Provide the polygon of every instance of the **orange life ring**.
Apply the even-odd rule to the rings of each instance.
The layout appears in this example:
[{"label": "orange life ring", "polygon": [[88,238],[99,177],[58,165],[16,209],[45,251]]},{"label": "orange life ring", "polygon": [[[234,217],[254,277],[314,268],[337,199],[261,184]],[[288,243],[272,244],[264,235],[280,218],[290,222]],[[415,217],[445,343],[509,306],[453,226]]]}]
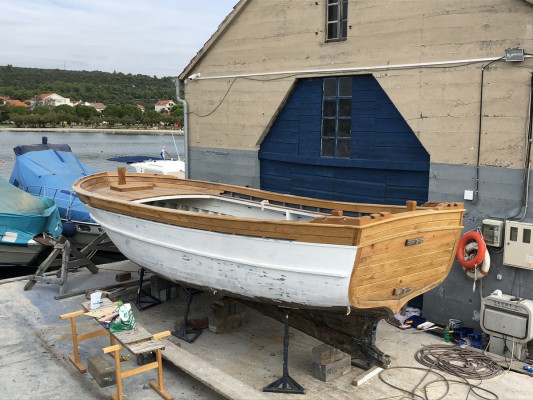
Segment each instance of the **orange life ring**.
[{"label": "orange life ring", "polygon": [[[485,256],[486,249],[486,245],[483,238],[481,234],[475,231],[470,231],[465,234],[460,240],[458,246],[456,255],[459,262],[462,266],[468,269],[472,269],[477,267],[483,260]],[[478,245],[476,250],[476,246],[469,246],[473,248],[471,249],[467,248],[467,245],[472,242],[474,242]],[[474,251],[477,253],[474,256]]]}]

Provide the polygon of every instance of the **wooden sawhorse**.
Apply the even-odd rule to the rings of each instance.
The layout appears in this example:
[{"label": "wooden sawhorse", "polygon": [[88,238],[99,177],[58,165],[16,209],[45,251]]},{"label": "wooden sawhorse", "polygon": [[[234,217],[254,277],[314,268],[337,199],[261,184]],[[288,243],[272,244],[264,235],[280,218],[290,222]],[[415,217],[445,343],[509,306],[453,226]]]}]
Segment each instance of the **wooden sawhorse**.
[{"label": "wooden sawhorse", "polygon": [[[119,339],[118,336],[123,336],[131,331],[118,332],[114,334],[121,343],[121,344],[112,345],[103,349],[103,353],[110,353],[114,356],[117,388],[117,394],[111,394],[111,400],[123,400],[122,387],[122,379],[131,376],[157,368],[158,372],[158,378],[157,382],[153,380],[149,382],[150,386],[166,400],[173,400],[173,396],[164,389],[163,382],[162,358],[161,351],[165,345],[159,340],[170,335],[170,331],[166,331],[159,333],[153,335],[137,324],[135,328],[137,335],[132,335],[128,338],[123,338]],[[125,348],[135,355],[142,354],[148,352],[155,351],[156,355],[156,361],[125,371],[121,371],[119,350]],[[135,339],[142,336],[146,337],[138,341]]]},{"label": "wooden sawhorse", "polygon": [[81,335],[77,335],[76,317],[84,314],[88,311],[82,310],[70,313],[61,315],[60,318],[62,320],[70,318],[71,323],[72,335],[73,348],[74,352],[74,356],[69,356],[70,361],[76,366],[80,373],[84,373],[88,370],[81,362],[79,358],[79,354],[78,343],[85,340],[96,337],[97,337],[109,334],[110,338],[110,344],[115,346],[115,340],[112,334],[107,330],[103,328],[96,331],[91,332]]},{"label": "wooden sawhorse", "polygon": [[[80,361],[79,356],[78,343],[91,338],[109,334],[111,345],[103,349],[104,354],[111,353],[115,362],[115,369],[117,389],[117,393],[110,396],[112,400],[123,400],[123,390],[122,379],[131,376],[154,369],[158,368],[158,380],[149,382],[150,386],[166,400],[173,400],[173,396],[168,393],[163,387],[162,358],[161,351],[165,346],[160,339],[171,335],[170,331],[166,331],[156,334],[152,334],[137,323],[133,329],[126,331],[112,333],[106,329],[102,329],[81,335],[77,335],[76,322],[76,317],[88,313],[90,302],[85,302],[81,305],[86,309],[61,315],[60,319],[70,319],[71,322],[74,356],[69,356],[70,360],[82,374],[88,371]],[[156,361],[125,371],[121,371],[120,362],[120,356],[119,352],[123,347],[136,356],[148,352],[156,352]],[[114,305],[108,298],[102,298],[102,307]]]}]

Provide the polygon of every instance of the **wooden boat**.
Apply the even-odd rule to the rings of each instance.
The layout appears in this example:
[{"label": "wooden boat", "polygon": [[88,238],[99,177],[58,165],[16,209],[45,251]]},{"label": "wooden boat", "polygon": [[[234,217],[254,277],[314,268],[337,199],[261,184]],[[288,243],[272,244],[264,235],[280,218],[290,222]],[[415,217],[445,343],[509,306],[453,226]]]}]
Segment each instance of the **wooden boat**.
[{"label": "wooden boat", "polygon": [[[414,201],[402,206],[372,205],[312,199],[217,183],[180,179],[164,175],[125,174],[125,169],[119,169],[118,173],[106,172],[82,178],[75,182],[73,187],[94,218],[104,229],[121,252],[133,261],[162,276],[185,285],[247,300],[260,310],[276,318],[276,306],[300,309],[301,313],[291,318],[291,325],[324,340],[334,341],[336,346],[348,350],[355,356],[354,346],[363,347],[363,354],[370,363],[386,365],[389,361],[374,345],[374,334],[377,321],[399,311],[410,299],[435,287],[444,280],[452,266],[461,232],[464,209],[462,203],[428,203],[418,207]],[[336,335],[324,330],[328,325],[336,330]]]}]

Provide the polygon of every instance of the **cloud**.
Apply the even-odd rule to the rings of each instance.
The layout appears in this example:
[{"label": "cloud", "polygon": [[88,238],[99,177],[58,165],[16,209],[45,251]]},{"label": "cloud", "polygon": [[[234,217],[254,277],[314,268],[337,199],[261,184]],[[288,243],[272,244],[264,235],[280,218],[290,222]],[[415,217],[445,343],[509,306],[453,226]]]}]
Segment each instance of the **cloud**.
[{"label": "cloud", "polygon": [[197,0],[193,2],[182,0],[161,1],[131,0],[125,1],[105,0],[0,0],[0,25],[4,34],[3,44],[0,48],[0,66],[9,64],[22,67],[55,68],[73,70],[94,70],[163,76],[177,76],[216,30],[218,26],[231,11],[238,0]]}]

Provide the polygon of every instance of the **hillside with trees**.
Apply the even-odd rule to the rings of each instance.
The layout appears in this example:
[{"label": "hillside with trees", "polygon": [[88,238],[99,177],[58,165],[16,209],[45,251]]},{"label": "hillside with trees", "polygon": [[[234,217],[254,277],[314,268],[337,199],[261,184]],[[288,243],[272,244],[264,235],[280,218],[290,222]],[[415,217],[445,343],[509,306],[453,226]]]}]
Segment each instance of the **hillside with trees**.
[{"label": "hillside with trees", "polygon": [[175,87],[171,77],[160,78],[137,74],[137,75],[119,73],[115,72],[111,73],[96,71],[74,71],[54,69],[24,68],[9,65],[0,67],[0,96],[7,96],[13,99],[23,101],[44,93],[56,93],[73,101],[78,100],[123,106],[130,104],[140,104],[148,110],[153,109],[156,101],[176,98]]}]

